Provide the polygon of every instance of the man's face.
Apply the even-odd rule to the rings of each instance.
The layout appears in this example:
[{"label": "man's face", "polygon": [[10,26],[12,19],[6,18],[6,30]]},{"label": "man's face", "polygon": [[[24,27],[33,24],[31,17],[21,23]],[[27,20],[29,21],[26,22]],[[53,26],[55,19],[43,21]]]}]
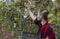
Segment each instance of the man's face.
[{"label": "man's face", "polygon": [[40,20],[43,18],[43,14],[42,13],[38,13],[38,16]]},{"label": "man's face", "polygon": [[39,14],[40,16],[39,17],[42,21],[43,15],[44,14]]}]

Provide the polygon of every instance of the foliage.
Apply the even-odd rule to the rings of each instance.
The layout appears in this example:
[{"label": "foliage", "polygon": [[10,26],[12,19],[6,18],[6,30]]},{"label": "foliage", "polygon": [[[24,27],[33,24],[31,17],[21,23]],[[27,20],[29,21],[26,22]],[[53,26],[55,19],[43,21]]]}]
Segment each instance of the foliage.
[{"label": "foliage", "polygon": [[[24,14],[28,13],[24,11],[27,8],[24,6],[24,2],[26,2],[27,0],[25,1],[24,0],[19,0],[15,2],[14,1],[8,2],[8,4],[6,2],[0,2],[0,35],[1,33],[3,34],[3,35],[1,35],[1,39],[4,39],[4,38],[2,38],[2,36],[4,36],[4,33],[6,33],[5,35],[7,35],[5,36],[6,38],[5,39],[10,37],[10,38],[13,38],[15,36],[16,39],[19,38],[20,35],[20,31],[23,31],[24,32],[36,33],[38,29],[37,26],[34,23],[29,16],[27,17],[27,19],[24,19],[23,16]],[[60,6],[59,5],[60,4],[59,0],[56,0],[55,3],[49,0],[46,0],[46,1],[45,0],[41,0],[40,1],[39,0],[37,2],[35,0],[30,0],[32,4],[29,5],[30,8],[31,8],[31,10],[33,10],[35,15],[36,14],[36,16],[39,9],[41,9],[41,8],[47,8],[50,11],[50,14],[48,16],[49,17],[49,23],[51,23],[54,27],[56,32],[56,37],[57,37],[57,39],[59,39],[60,38],[60,31],[59,31],[60,30]],[[14,23],[16,23],[16,26],[14,27]],[[25,12],[25,13],[24,12]],[[28,15],[28,14],[27,14]],[[2,33],[3,32],[3,33]],[[8,36],[8,37],[7,37]]]}]

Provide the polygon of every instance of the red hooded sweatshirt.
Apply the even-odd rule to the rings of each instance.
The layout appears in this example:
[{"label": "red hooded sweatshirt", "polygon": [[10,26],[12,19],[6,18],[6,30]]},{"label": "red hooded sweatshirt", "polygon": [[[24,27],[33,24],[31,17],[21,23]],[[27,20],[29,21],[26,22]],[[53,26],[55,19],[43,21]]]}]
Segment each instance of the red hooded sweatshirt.
[{"label": "red hooded sweatshirt", "polygon": [[37,35],[39,35],[41,31],[41,38],[45,38],[44,39],[47,37],[50,39],[55,39],[55,34],[53,29],[51,25],[47,22],[43,25],[41,25],[41,21],[38,21],[36,18],[34,21],[36,25],[37,25],[39,29],[38,30]]}]

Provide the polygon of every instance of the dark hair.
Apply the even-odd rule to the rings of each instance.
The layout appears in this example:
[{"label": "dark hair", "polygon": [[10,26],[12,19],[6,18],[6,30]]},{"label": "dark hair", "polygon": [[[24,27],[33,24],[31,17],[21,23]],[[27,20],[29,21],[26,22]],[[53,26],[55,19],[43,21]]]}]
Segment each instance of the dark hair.
[{"label": "dark hair", "polygon": [[[41,14],[43,14],[43,18],[47,21],[48,21],[48,16],[49,12],[48,9],[44,8],[39,11],[44,13]],[[42,12],[45,10],[46,10],[46,12]]]}]

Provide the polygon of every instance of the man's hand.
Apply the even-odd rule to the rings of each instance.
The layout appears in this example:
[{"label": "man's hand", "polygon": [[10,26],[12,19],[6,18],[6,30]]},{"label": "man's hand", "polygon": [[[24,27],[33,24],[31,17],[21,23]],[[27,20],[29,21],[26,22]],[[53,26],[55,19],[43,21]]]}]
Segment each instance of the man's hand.
[{"label": "man's hand", "polygon": [[49,39],[49,37],[44,38],[47,39]]},{"label": "man's hand", "polygon": [[41,38],[44,39],[49,39],[49,37],[45,37],[47,38]]},{"label": "man's hand", "polygon": [[31,12],[29,4],[32,4],[30,2],[26,4],[25,2],[25,7],[26,7],[29,14],[33,21],[34,20],[36,19],[36,16],[34,16],[33,12]]},{"label": "man's hand", "polygon": [[29,4],[30,6],[29,0],[27,0],[24,4],[26,8],[30,8],[30,7]]}]

